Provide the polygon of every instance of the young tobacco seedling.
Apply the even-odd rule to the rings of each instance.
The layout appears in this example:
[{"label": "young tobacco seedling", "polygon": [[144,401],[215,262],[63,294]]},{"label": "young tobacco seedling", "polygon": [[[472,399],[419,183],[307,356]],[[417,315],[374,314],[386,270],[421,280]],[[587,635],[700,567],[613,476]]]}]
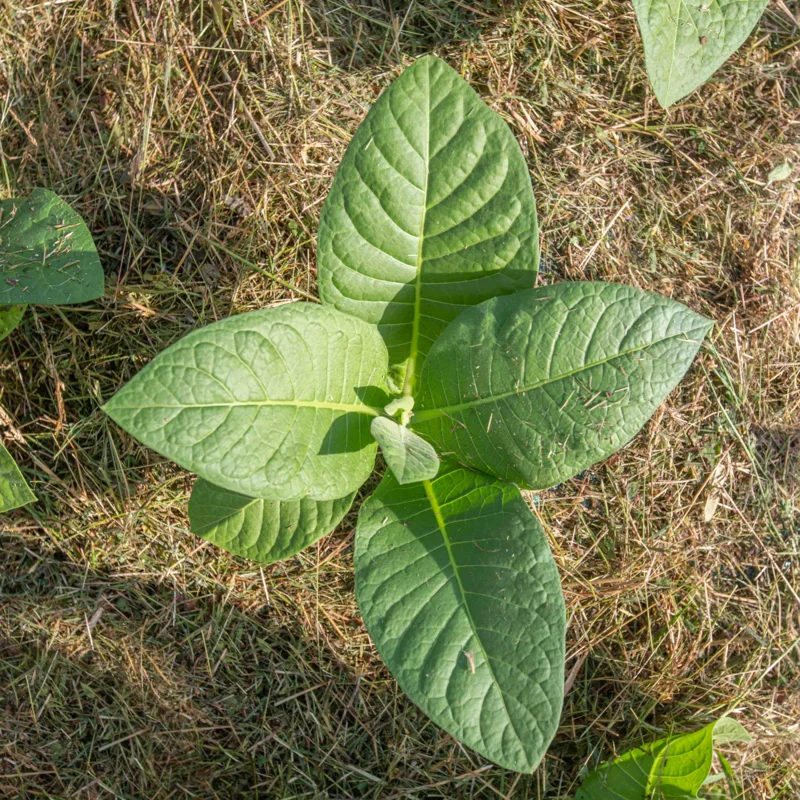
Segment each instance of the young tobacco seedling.
[{"label": "young tobacco seedling", "polygon": [[517,488],[543,488],[568,479],[613,452],[632,438],[683,376],[711,323],[678,303],[634,288],[597,283],[566,283],[534,289],[539,258],[536,210],[527,166],[511,131],[454,70],[429,56],[411,66],[381,95],[355,134],[323,208],[318,239],[318,271],[322,305],[300,302],[234,316],[190,333],[152,361],[104,407],[109,415],[140,441],[199,475],[188,510],[193,531],[229,550],[266,562],[289,556],[334,528],[373,469],[378,441],[390,470],[359,512],[355,541],[356,595],[372,640],[403,689],[431,718],[464,743],[506,768],[530,772],[538,765],[559,724],[564,686],[565,608],[558,573],[543,530]]},{"label": "young tobacco seedling", "polygon": [[689,94],[702,84],[743,44],[763,13],[768,0],[632,0],[643,42],[647,72],[659,102],[665,109]]},{"label": "young tobacco seedling", "polygon": [[[102,296],[104,289],[104,275],[90,232],[81,217],[65,202],[51,191],[36,189],[26,197],[0,201],[0,341],[6,338],[21,322],[27,305],[63,305],[81,303]],[[36,499],[0,439],[0,513],[28,504]]]},{"label": "young tobacco seedling", "polygon": [[715,747],[735,742],[751,742],[751,737],[737,721],[725,716],[716,722],[692,733],[669,736],[625,753],[612,761],[602,764],[584,778],[575,800],[650,800],[654,798],[695,798],[703,787],[727,777],[736,793],[732,769],[722,754],[717,753],[724,771],[710,776]]}]

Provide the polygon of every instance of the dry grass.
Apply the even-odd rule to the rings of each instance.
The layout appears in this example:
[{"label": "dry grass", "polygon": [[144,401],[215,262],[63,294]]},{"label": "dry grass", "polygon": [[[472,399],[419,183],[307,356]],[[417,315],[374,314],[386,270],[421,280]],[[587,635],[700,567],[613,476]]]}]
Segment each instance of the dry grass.
[{"label": "dry grass", "polygon": [[[800,163],[798,28],[774,4],[746,45],[702,91],[668,113],[659,109],[646,83],[630,4],[600,0],[357,2],[244,0],[59,0],[29,4],[8,0],[0,12],[0,154],[4,195],[42,184],[74,202],[95,232],[108,277],[105,300],[80,309],[37,309],[0,349],[1,434],[37,489],[41,501],[0,521],[0,796],[64,798],[570,798],[583,768],[666,730],[694,728],[733,710],[756,739],[730,756],[749,799],[800,796],[800,531],[798,524],[800,465],[800,205],[794,180],[767,184],[769,170],[785,160]],[[509,774],[460,747],[406,700],[376,656],[355,607],[351,558],[354,515],[316,548],[268,569],[229,556],[188,533],[185,505],[192,478],[121,433],[97,408],[143,364],[191,327],[315,290],[315,235],[320,207],[349,137],[377,94],[412,56],[433,50],[459,69],[512,126],[529,160],[540,210],[547,270],[542,280],[590,278],[632,283],[679,298],[719,323],[690,374],[631,446],[594,471],[535,501],[562,570],[569,607],[568,668],[572,682],[558,737],[535,776]]]}]

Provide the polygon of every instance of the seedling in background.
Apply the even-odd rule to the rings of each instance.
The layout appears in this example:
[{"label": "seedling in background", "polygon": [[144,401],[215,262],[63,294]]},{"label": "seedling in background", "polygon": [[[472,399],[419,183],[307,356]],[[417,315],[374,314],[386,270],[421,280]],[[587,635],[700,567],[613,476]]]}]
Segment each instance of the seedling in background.
[{"label": "seedling in background", "polygon": [[307,546],[335,527],[372,471],[379,439],[390,470],[360,510],[355,539],[356,599],[375,645],[403,689],[435,721],[468,746],[509,769],[531,772],[541,760],[559,724],[564,688],[565,608],[558,574],[545,534],[517,487],[543,489],[585,470],[631,440],[685,373],[712,323],[674,301],[627,286],[571,282],[535,289],[539,256],[536,210],[526,163],[510,129],[449,66],[429,56],[405,71],[379,98],[354,136],[321,213],[317,266],[322,305],[300,302],[242,314],[194,331],[159,355],[108,402],[105,412],[140,441],[199,475],[189,508],[192,530],[231,551],[269,563]]},{"label": "seedling in background", "polygon": [[718,746],[736,742],[750,742],[751,738],[745,729],[733,719],[725,717],[695,732],[666,737],[644,746],[627,752],[612,761],[602,764],[584,778],[575,800],[657,800],[661,798],[697,798],[702,787],[726,778],[729,782],[732,796],[738,795],[731,767],[721,753],[717,754],[724,771],[710,776],[714,751]]},{"label": "seedling in background", "polygon": [[762,15],[768,0],[633,0],[635,11],[643,42],[647,72],[659,102],[665,109],[689,94],[711,77],[716,71],[745,41]]},{"label": "seedling in background", "polygon": [[[81,303],[103,296],[104,276],[90,232],[81,217],[66,203],[50,191],[37,189],[25,197],[0,201],[0,340],[5,339],[22,321],[27,305],[63,305]],[[0,440],[0,513],[28,504],[36,499]]]}]

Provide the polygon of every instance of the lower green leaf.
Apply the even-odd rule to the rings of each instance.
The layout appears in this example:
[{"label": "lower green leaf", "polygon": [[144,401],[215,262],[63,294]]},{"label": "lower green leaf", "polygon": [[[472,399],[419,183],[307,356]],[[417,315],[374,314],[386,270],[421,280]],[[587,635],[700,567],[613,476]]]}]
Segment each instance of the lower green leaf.
[{"label": "lower green leaf", "polygon": [[725,717],[695,732],[667,737],[628,752],[588,774],[574,800],[648,800],[655,797],[695,797],[707,779],[711,768],[714,746],[733,742],[750,741],[750,736],[737,721]]},{"label": "lower green leaf", "polygon": [[0,341],[6,338],[19,324],[23,318],[26,307],[25,305],[13,305],[11,306],[4,306],[0,307]]},{"label": "lower green leaf", "polygon": [[269,563],[286,558],[309,546],[335,529],[352,505],[355,491],[337,500],[321,501],[306,499],[295,501],[270,501],[252,498],[213,485],[200,477],[195,483],[188,507],[191,529],[193,533],[232,553],[263,563]]},{"label": "lower green leaf", "polygon": [[408,696],[449,733],[501,766],[530,773],[541,760],[557,728],[562,708],[564,680],[565,610],[558,572],[540,525],[514,485],[444,462],[435,480],[403,486],[388,474],[360,511],[355,542],[356,594],[367,628],[381,656]]},{"label": "lower green leaf", "polygon": [[0,513],[5,512],[29,504],[37,499],[29,487],[5,446],[0,441]]}]

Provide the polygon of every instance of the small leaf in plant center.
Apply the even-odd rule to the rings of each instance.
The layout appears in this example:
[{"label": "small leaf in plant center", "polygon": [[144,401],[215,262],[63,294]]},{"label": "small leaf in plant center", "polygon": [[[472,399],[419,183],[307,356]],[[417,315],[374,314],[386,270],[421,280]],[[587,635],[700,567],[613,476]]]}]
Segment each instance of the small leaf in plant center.
[{"label": "small leaf in plant center", "polygon": [[0,513],[34,502],[36,499],[5,446],[0,441]]},{"label": "small leaf in plant center", "polygon": [[673,300],[626,286],[588,282],[557,284],[490,300],[463,313],[436,342],[426,361],[412,427],[444,453],[469,466],[534,489],[544,489],[574,476],[627,443],[641,428],[686,371],[712,323]]},{"label": "small leaf in plant center", "polygon": [[230,317],[189,334],[160,354],[105,405],[105,412],[140,441],[216,485],[247,496],[275,500],[334,500],[357,489],[370,476],[377,448],[368,426],[388,400],[385,388],[387,357],[385,346],[375,327],[330,308],[308,303],[294,303]]},{"label": "small leaf in plant center", "polygon": [[104,275],[91,234],[83,220],[67,203],[49,190],[35,189],[30,195],[0,202],[0,304],[56,304],[60,305],[80,303],[102,296],[104,289]]},{"label": "small leaf in plant center", "polygon": [[401,485],[435,478],[439,468],[439,458],[431,445],[404,426],[385,417],[377,417],[372,420],[370,428],[372,434],[379,444],[387,465]]},{"label": "small leaf in plant center", "polygon": [[235,554],[262,563],[270,563],[290,556],[309,546],[336,528],[351,507],[356,492],[335,500],[317,501],[306,499],[291,501],[271,501],[248,497],[213,485],[199,477],[193,488],[188,510],[192,532]]},{"label": "small leaf in plant center", "polygon": [[438,724],[467,745],[507,769],[530,772],[538,765],[559,724],[564,686],[565,607],[558,573],[545,534],[515,486],[445,462],[435,480],[403,486],[389,473],[360,510],[355,541],[356,596],[371,638],[403,690]]},{"label": "small leaf in plant center", "polygon": [[378,326],[389,349],[391,364],[405,367],[404,393],[413,395],[425,355],[447,324],[465,309],[491,297],[535,286],[539,255],[537,217],[528,169],[521,151],[509,127],[452,68],[436,57],[421,57],[381,94],[352,139],[322,210],[318,239],[318,264],[321,300]]},{"label": "small leaf in plant center", "polygon": [[395,417],[398,411],[403,412],[403,415],[410,415],[410,412],[413,411],[415,401],[413,397],[408,395],[403,395],[394,399],[388,404],[385,406],[384,411],[389,417]]}]

